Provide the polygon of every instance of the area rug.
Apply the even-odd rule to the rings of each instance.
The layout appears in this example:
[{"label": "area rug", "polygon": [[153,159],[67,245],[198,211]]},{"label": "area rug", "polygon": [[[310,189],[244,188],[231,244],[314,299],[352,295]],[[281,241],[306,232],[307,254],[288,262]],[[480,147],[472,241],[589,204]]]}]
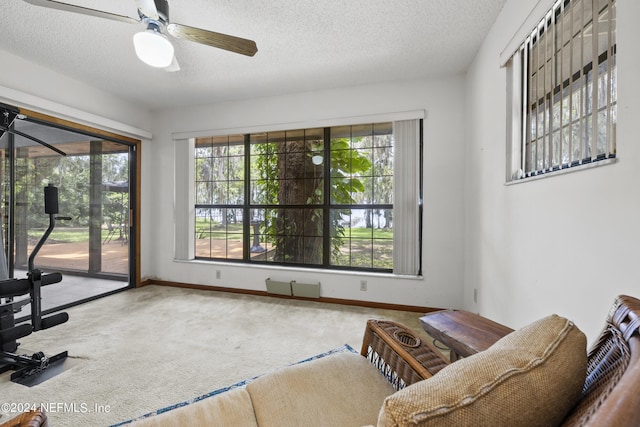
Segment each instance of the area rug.
[{"label": "area rug", "polygon": [[[152,416],[157,415],[185,406],[195,403],[200,401],[234,389],[246,387],[248,384],[261,377],[263,375],[259,375],[248,379],[244,380],[226,387],[220,388],[200,396],[150,412],[139,417],[110,426],[113,427],[117,427],[130,424],[135,421],[147,418]],[[295,364],[299,364],[322,358],[333,354],[346,352],[357,353],[352,347],[346,344],[337,348],[300,361]]]},{"label": "area rug", "polygon": [[[70,318],[67,323],[32,334],[20,340],[20,350],[42,351],[49,355],[67,350],[74,367],[32,388],[10,382],[7,373],[0,375],[0,395],[5,403],[46,404],[51,425],[57,427],[110,426],[192,398],[296,362],[346,344],[359,351],[367,320],[372,318],[392,320],[406,325],[418,333],[424,334],[419,322],[419,313],[329,304],[312,301],[303,301],[161,286],[147,286],[126,291],[67,310]],[[15,416],[17,411],[0,409],[0,424]]]}]

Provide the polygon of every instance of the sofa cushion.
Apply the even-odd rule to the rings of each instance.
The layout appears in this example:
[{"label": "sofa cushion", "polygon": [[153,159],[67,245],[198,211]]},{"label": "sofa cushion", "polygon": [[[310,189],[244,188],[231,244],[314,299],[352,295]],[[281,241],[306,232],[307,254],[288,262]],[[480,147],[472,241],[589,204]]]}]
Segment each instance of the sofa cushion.
[{"label": "sofa cushion", "polygon": [[486,350],[447,366],[431,378],[409,386],[386,399],[381,409],[378,423],[378,427],[407,426],[515,426],[557,426],[580,397],[586,374],[586,337],[573,323],[556,315],[551,315],[506,336]]},{"label": "sofa cushion", "polygon": [[334,355],[287,367],[261,377],[246,386],[251,397],[258,426],[265,427],[361,426],[375,423],[382,401],[395,391],[374,366],[363,357],[353,353],[340,353]]},{"label": "sofa cushion", "polygon": [[251,400],[245,388],[237,388],[204,399],[197,402],[156,415],[133,422],[129,425],[137,427],[175,427],[192,426],[196,427],[215,426],[232,426],[257,427]]}]

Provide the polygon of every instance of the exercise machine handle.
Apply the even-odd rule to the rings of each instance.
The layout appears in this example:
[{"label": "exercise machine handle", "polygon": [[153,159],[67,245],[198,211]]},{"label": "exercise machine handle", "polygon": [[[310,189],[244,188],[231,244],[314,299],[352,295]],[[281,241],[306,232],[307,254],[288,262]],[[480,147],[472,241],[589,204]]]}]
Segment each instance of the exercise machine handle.
[{"label": "exercise machine handle", "polygon": [[57,272],[52,272],[54,273],[45,274],[41,276],[41,285],[44,286],[61,282],[63,277],[61,273]]},{"label": "exercise machine handle", "polygon": [[41,319],[41,329],[47,329],[58,325],[64,323],[69,320],[69,315],[65,312],[61,312]]},{"label": "exercise machine handle", "polygon": [[11,279],[5,280],[0,282],[0,298],[11,298],[29,293],[30,291],[31,283],[29,279],[25,278],[26,279]]},{"label": "exercise machine handle", "polygon": [[[0,298],[10,298],[22,295],[29,294],[31,287],[31,282],[29,278],[22,279],[11,279],[0,281]],[[51,285],[62,281],[62,274],[58,272],[54,272],[52,273],[41,275],[41,286]]]},{"label": "exercise machine handle", "polygon": [[30,324],[21,325],[5,329],[0,331],[0,337],[2,342],[14,341],[20,338],[30,335],[32,332],[32,328]]}]

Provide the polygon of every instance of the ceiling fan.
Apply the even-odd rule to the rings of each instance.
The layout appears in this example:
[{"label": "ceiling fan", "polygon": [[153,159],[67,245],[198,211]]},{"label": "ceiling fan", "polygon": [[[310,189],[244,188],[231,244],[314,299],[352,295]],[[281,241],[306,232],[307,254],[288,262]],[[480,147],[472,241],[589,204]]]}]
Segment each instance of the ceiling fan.
[{"label": "ceiling fan", "polygon": [[39,6],[124,22],[137,24],[143,23],[147,30],[134,34],[134,45],[137,56],[145,63],[154,67],[163,68],[168,71],[179,71],[179,66],[175,58],[173,46],[162,30],[179,39],[184,39],[206,45],[249,56],[253,56],[258,51],[255,41],[170,22],[168,0],[136,0],[139,19],[53,0],[23,0],[28,3]]}]

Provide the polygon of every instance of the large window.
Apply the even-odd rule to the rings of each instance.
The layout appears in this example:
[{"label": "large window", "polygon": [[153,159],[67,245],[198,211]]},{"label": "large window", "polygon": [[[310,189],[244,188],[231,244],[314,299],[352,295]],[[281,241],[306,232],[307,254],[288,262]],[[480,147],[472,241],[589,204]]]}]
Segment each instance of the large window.
[{"label": "large window", "polygon": [[[394,209],[394,197],[401,197],[405,206],[410,199],[417,213],[420,197],[418,185],[403,189],[410,197],[398,196],[398,189],[394,189],[397,172],[396,157],[404,155],[394,137],[394,122],[366,124],[204,137],[195,139],[194,250],[195,258],[298,266],[379,271],[399,271],[394,266],[394,252],[407,252],[394,233],[396,222],[408,223],[414,237],[419,235],[419,222],[402,208],[399,215]],[[419,134],[412,134],[410,142],[402,142],[419,153]],[[418,252],[419,237],[411,239],[409,257]],[[401,173],[413,175],[409,179],[419,183],[419,167]],[[419,260],[408,268],[413,275],[419,273]],[[416,155],[410,154],[412,161],[417,162]]]},{"label": "large window", "polygon": [[617,110],[616,33],[615,0],[558,0],[534,29],[529,34],[511,59],[513,82],[513,152],[507,180],[514,180],[548,173],[613,158],[616,154],[616,114]]}]

